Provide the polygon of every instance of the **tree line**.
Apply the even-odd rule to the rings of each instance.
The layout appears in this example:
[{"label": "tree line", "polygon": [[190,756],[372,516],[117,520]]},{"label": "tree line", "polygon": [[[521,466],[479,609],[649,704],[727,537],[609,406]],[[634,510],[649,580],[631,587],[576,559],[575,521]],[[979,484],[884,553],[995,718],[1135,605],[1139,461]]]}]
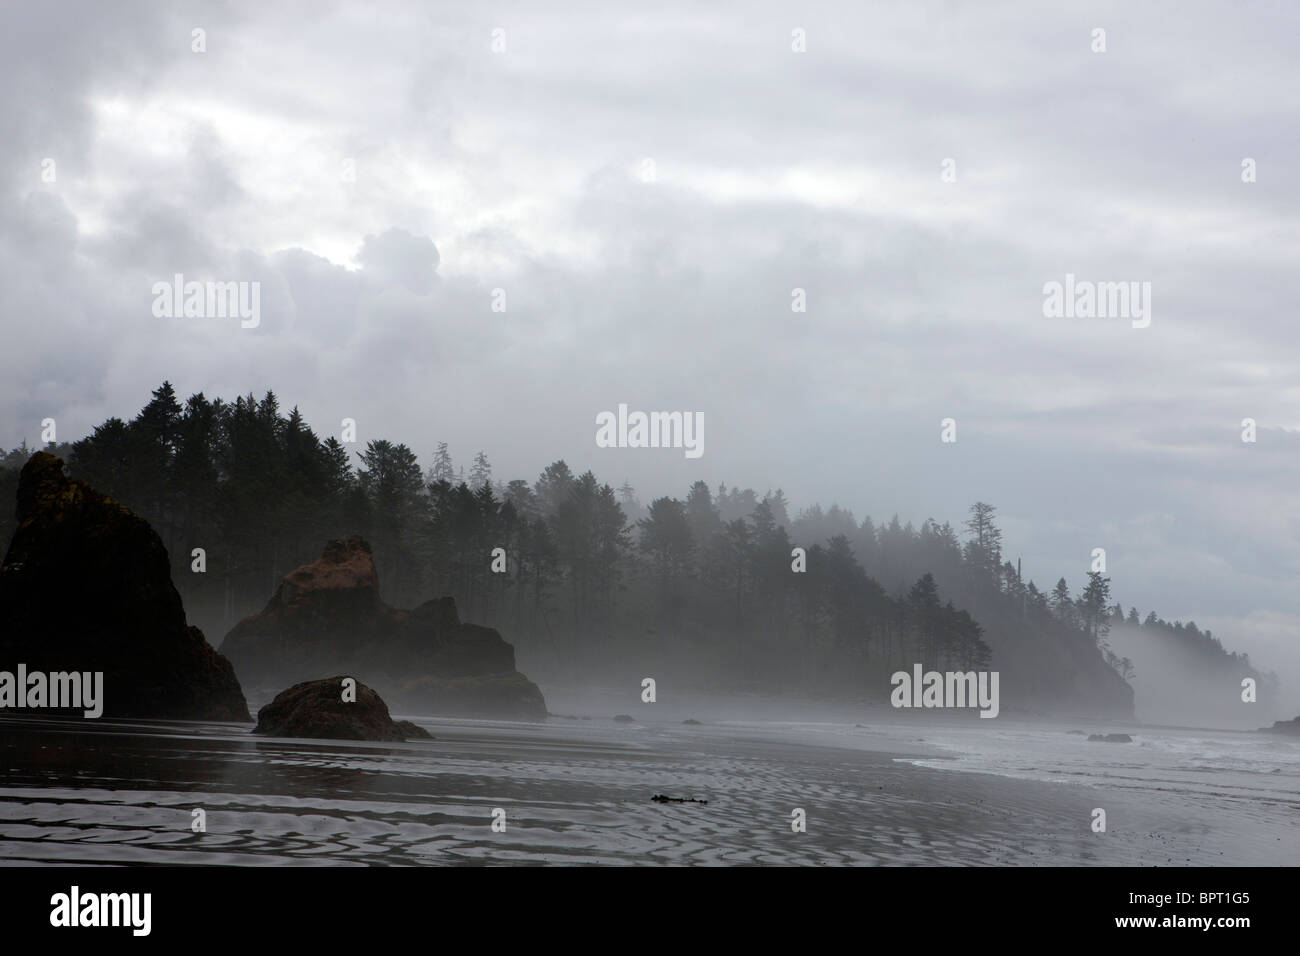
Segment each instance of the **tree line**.
[{"label": "tree line", "polygon": [[[327,540],[359,532],[371,542],[387,602],[406,607],[446,593],[454,596],[464,619],[499,627],[512,642],[559,671],[577,674],[627,656],[674,658],[702,673],[740,685],[779,682],[821,687],[885,674],[918,661],[933,669],[977,669],[1020,656],[1040,670],[1066,670],[1071,659],[1097,655],[1127,679],[1133,667],[1109,652],[1105,634],[1124,612],[1111,603],[1109,579],[1093,571],[1076,597],[1063,579],[1044,592],[1004,555],[994,506],[977,501],[964,524],[964,541],[949,523],[857,520],[847,509],[814,505],[791,517],[785,493],[694,482],[682,497],[662,496],[642,505],[629,483],[616,489],[589,471],[576,475],[562,459],[547,465],[535,479],[496,480],[483,451],[458,470],[446,444],[439,444],[425,469],[408,445],[375,438],[359,451],[313,431],[296,407],[284,413],[274,392],[227,401],[194,394],[182,403],[165,381],[133,420],[110,418],[78,442],[54,448],[73,474],[124,503],[154,525],[172,557],[174,578],[190,613],[217,640],[243,616],[261,608],[285,572],[316,558]],[[11,502],[18,470],[33,450],[24,445],[0,457],[0,492]],[[205,550],[206,573],[190,573],[194,548]],[[6,542],[14,529],[8,508],[0,532]]]}]

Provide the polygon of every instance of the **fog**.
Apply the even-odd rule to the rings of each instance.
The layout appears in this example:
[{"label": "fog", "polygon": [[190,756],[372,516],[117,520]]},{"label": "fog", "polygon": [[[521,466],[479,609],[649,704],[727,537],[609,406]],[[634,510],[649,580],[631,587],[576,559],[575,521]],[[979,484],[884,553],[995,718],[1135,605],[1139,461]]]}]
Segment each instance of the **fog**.
[{"label": "fog", "polygon": [[1244,666],[1225,665],[1222,661],[1207,660],[1169,636],[1129,627],[1118,627],[1111,630],[1108,640],[1115,653],[1132,661],[1135,673],[1130,682],[1135,692],[1136,716],[1143,722],[1163,725],[1254,730],[1294,716],[1293,686],[1283,687],[1266,678],[1262,680],[1254,703],[1244,702],[1242,680],[1250,671]]},{"label": "fog", "polygon": [[[1298,179],[1285,173],[1296,116],[1298,10],[1285,5],[1110,4],[1055,10],[1008,4],[970,10],[939,1],[893,8],[659,4],[651,15],[582,4],[562,10],[392,2],[383,17],[359,18],[347,3],[233,8],[142,2],[123,18],[92,2],[13,7],[4,14],[0,244],[0,446],[76,440],[114,416],[129,420],[167,380],[180,398],[276,394],[324,439],[355,423],[351,467],[373,440],[405,444],[426,468],[444,440],[463,470],[484,450],[496,479],[529,481],[557,459],[616,488],[627,482],[644,508],[664,495],[683,501],[694,482],[785,493],[792,526],[803,510],[838,505],[861,521],[964,525],[972,501],[998,506],[1004,558],[1045,592],[1061,576],[1078,596],[1094,549],[1106,548],[1113,597],[1168,617],[1211,622],[1226,648],[1281,676],[1279,712],[1300,711],[1300,518],[1291,475],[1300,440],[1289,384],[1300,355],[1287,310],[1297,297]],[[1004,664],[1032,653],[967,582],[907,557],[878,560],[855,538],[855,558],[893,599],[934,570],[942,599],[972,612]],[[325,543],[319,528],[215,595],[185,594],[213,642]],[[601,442],[598,418],[624,405],[705,422],[702,454]],[[151,290],[175,278],[260,285],[258,321],[156,312]],[[1141,318],[1045,308],[1045,288],[1134,282],[1143,292]],[[1179,715],[1177,685],[1158,661],[1137,668],[1140,709]],[[532,627],[478,609],[530,654]],[[653,616],[646,589],[629,582],[639,601],[626,618]],[[801,681],[836,670],[816,650]],[[732,675],[705,638],[698,654]],[[447,586],[430,577],[410,605]],[[247,521],[232,538],[258,534],[260,515]]]}]

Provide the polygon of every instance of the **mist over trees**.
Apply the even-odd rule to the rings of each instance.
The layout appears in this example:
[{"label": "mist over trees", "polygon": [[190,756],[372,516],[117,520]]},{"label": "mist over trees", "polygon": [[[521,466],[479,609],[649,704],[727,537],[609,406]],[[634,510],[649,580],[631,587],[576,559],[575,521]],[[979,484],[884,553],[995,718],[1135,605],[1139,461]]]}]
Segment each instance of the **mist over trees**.
[{"label": "mist over trees", "polygon": [[[1210,630],[1201,630],[1195,622],[1167,621],[1150,611],[1144,618],[1133,606],[1126,613],[1118,603],[1110,607],[1110,626],[1103,652],[1109,661],[1113,659],[1137,692],[1139,718],[1147,721],[1198,726],[1214,725],[1254,729],[1279,713],[1279,682],[1274,674],[1259,674],[1245,654],[1228,652]],[[1260,716],[1253,707],[1242,707],[1245,677],[1256,681],[1256,698],[1262,703]]]},{"label": "mist over trees", "polygon": [[[262,608],[283,574],[318,556],[326,540],[361,532],[372,544],[386,601],[406,607],[445,593],[455,597],[463,619],[500,628],[535,669],[572,678],[651,666],[709,685],[772,690],[885,688],[889,673],[917,662],[933,670],[999,668],[1028,707],[1091,694],[1121,702],[1134,665],[1110,651],[1106,634],[1125,617],[1110,598],[1109,580],[1094,572],[1076,597],[1063,577],[1043,591],[1004,555],[995,506],[976,501],[963,527],[965,541],[949,523],[860,520],[844,508],[814,505],[791,516],[785,493],[695,482],[680,497],[662,496],[643,504],[626,480],[617,490],[589,471],[576,475],[562,459],[545,466],[534,479],[499,480],[481,449],[459,470],[446,443],[438,443],[425,468],[408,445],[376,438],[357,450],[314,432],[295,407],[286,412],[273,392],[227,401],[194,394],[182,403],[166,381],[132,421],[110,418],[78,442],[48,449],[64,457],[71,473],[126,504],[154,525],[172,557],[173,577],[191,616],[217,642],[241,617]],[[1151,615],[1142,627],[1177,629],[1196,655],[1250,666],[1193,625],[1168,625]],[[0,457],[0,494],[12,503],[19,469],[34,450],[24,446]],[[0,518],[4,541],[14,532],[11,505]],[[206,572],[191,571],[195,548],[205,551]]]}]

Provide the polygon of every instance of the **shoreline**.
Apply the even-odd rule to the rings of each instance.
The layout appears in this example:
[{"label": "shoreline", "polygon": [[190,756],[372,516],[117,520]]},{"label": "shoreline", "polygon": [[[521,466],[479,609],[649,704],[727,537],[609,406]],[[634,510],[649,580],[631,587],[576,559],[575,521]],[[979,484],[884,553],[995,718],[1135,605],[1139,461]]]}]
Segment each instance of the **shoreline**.
[{"label": "shoreline", "polygon": [[[834,737],[808,727],[717,725],[682,727],[553,720],[545,724],[416,718],[437,739],[403,744],[250,737],[235,724],[176,722],[115,723],[87,732],[83,722],[38,720],[25,729],[11,724],[1,741],[9,770],[0,798],[0,864],[69,863],[367,864],[854,865],[1294,865],[1295,824],[1274,817],[1216,813],[1177,793],[1044,782],[970,770],[917,766],[913,760],[947,760],[933,745],[867,733]],[[207,809],[208,832],[190,833],[190,811],[197,804]],[[709,800],[707,805],[665,805],[652,802],[652,794]],[[491,814],[504,807],[511,822],[505,834],[490,830]],[[1107,833],[1092,833],[1093,810],[1107,810]],[[804,809],[808,832],[791,832],[791,813]]]}]

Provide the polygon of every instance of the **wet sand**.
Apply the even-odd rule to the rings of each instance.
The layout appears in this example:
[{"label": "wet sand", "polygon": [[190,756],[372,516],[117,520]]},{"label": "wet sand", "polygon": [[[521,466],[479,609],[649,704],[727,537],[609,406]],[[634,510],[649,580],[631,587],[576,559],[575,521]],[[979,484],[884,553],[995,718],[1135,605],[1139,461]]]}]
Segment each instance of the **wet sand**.
[{"label": "wet sand", "polygon": [[[529,724],[417,719],[438,739],[400,744],[251,738],[245,725],[170,723],[100,724],[7,717],[0,724],[0,863],[314,865],[578,864],[687,865],[1190,865],[1294,863],[1297,831],[1291,819],[1237,817],[1178,798],[914,766],[895,757],[934,758],[935,751],[919,741],[900,752],[898,740],[860,728],[832,739],[811,730],[720,725],[616,724],[607,718]],[[1107,833],[1097,835],[1090,827],[1094,807],[1107,809]],[[654,794],[708,800],[707,804],[653,803]],[[792,810],[806,810],[807,833],[791,832]],[[194,808],[205,810],[207,833],[191,831]],[[505,810],[505,832],[491,829],[495,809]]]}]

